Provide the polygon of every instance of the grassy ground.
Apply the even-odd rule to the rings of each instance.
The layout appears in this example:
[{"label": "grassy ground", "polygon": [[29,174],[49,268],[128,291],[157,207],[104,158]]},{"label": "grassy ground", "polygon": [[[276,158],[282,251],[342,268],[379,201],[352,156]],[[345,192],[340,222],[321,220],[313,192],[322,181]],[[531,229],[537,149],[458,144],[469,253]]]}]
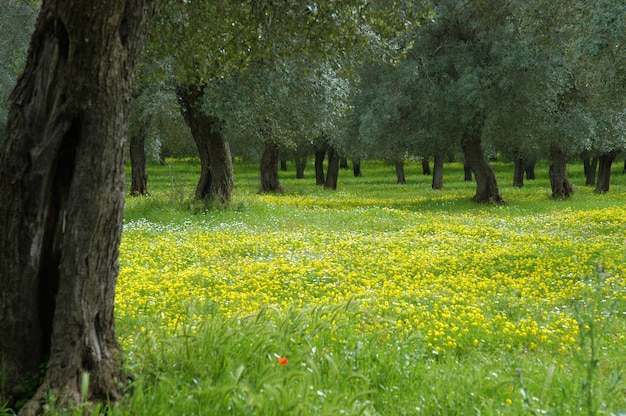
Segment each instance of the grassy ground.
[{"label": "grassy ground", "polygon": [[430,415],[615,414],[626,409],[625,387],[618,375],[623,374],[626,325],[625,257],[626,179],[616,165],[610,193],[598,196],[585,186],[581,166],[569,166],[576,193],[566,201],[551,200],[546,164],[537,166],[537,178],[520,189],[512,187],[512,165],[494,164],[506,205],[486,206],[471,203],[475,184],[464,182],[461,164],[446,164],[443,192],[430,189],[430,177],[422,176],[417,163],[407,164],[407,186],[395,185],[394,166],[372,162],[363,163],[363,178],[353,178],[350,171],[341,171],[337,192],[316,188],[311,165],[304,180],[296,180],[294,169],[282,173],[285,195],[259,195],[257,165],[241,162],[235,164],[235,189],[232,207],[208,209],[191,199],[199,171],[198,161],[190,160],[149,167],[151,197],[127,199],[116,305],[118,335],[124,348],[128,369],[135,377],[132,394],[109,413],[140,415],[251,415]]}]

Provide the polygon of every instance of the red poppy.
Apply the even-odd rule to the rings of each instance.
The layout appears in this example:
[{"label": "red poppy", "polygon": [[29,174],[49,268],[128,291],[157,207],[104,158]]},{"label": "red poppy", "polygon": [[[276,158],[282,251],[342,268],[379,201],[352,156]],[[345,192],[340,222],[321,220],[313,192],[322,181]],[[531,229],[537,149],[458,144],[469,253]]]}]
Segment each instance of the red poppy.
[{"label": "red poppy", "polygon": [[286,365],[288,363],[288,359],[284,357],[278,357],[278,363],[281,365]]}]

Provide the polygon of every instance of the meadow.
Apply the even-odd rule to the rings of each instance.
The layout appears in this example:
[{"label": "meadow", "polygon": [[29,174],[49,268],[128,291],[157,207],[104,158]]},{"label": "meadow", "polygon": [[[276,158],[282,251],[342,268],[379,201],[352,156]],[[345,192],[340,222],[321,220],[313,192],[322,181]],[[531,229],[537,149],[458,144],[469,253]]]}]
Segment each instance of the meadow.
[{"label": "meadow", "polygon": [[354,178],[351,171],[341,170],[337,192],[316,187],[311,163],[303,180],[296,180],[293,165],[280,175],[286,194],[258,195],[258,169],[255,163],[235,163],[235,193],[230,207],[208,207],[191,199],[199,171],[197,160],[170,160],[165,166],[149,165],[151,197],[127,198],[116,302],[116,327],[133,383],[126,400],[108,411],[113,415],[433,415],[626,414],[626,390],[622,377],[626,360],[626,271],[625,254],[626,178],[615,165],[610,193],[598,195],[585,185],[581,166],[574,164],[568,170],[576,192],[569,200],[551,200],[546,164],[537,165],[537,179],[513,189],[511,164],[495,163],[504,205],[488,206],[471,203],[476,184],[464,181],[461,164],[446,163],[443,191],[432,190],[418,163],[407,164],[407,185],[396,185],[393,167],[382,162],[364,162],[362,178]]}]

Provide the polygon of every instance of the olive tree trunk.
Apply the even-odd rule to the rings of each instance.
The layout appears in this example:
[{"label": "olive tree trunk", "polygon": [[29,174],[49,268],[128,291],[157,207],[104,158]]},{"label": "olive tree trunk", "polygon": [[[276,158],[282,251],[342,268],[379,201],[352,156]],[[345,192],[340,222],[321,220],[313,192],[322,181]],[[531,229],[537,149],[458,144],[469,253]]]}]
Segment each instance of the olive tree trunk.
[{"label": "olive tree trunk", "polygon": [[181,86],[176,89],[184,119],[190,130],[198,151],[201,163],[201,172],[195,195],[196,198],[211,201],[217,201],[224,204],[231,201],[233,186],[233,163],[229,145],[221,131],[221,123],[218,118],[208,115],[202,110],[203,94],[203,87]]},{"label": "olive tree trunk", "polygon": [[585,186],[594,186],[596,183],[596,173],[597,169],[598,159],[597,157],[588,158],[590,157],[583,157],[583,162],[585,177]]},{"label": "olive tree trunk", "polygon": [[552,163],[549,169],[549,174],[551,185],[553,198],[567,198],[574,192],[573,187],[568,178],[566,170],[566,152],[555,146],[551,146],[550,153],[552,159]]},{"label": "olive tree trunk", "polygon": [[316,149],[315,154],[315,162],[314,162],[316,178],[316,185],[323,186],[325,182],[324,164],[324,160],[326,153],[326,147]]},{"label": "olive tree trunk", "polygon": [[494,170],[488,162],[483,151],[480,136],[479,134],[473,133],[467,137],[464,144],[465,160],[468,165],[474,174],[477,186],[475,195],[473,198],[474,201],[480,203],[500,203],[504,202],[500,195]]},{"label": "olive tree trunk", "polygon": [[362,176],[361,165],[361,160],[358,158],[354,158],[352,162],[353,166],[353,176],[356,177],[360,177]]},{"label": "olive tree trunk", "polygon": [[434,160],[433,171],[434,171],[432,179],[432,189],[436,189],[439,190],[443,189],[443,173],[445,157],[443,153],[438,152],[434,156]]},{"label": "olive tree trunk", "polygon": [[397,184],[406,184],[406,180],[404,168],[404,160],[402,159],[396,159],[394,162],[397,180]]},{"label": "olive tree trunk", "polygon": [[513,186],[515,187],[522,188],[524,185],[525,161],[521,155],[517,154],[514,158],[514,171]]},{"label": "olive tree trunk", "polygon": [[148,195],[147,183],[148,179],[147,168],[147,160],[145,150],[145,137],[142,131],[140,131],[130,137],[130,149],[131,171],[131,186],[130,195],[135,196]]},{"label": "olive tree trunk", "polygon": [[428,176],[432,174],[429,164],[429,161],[427,157],[423,158],[421,163],[422,165],[422,173],[424,176]]},{"label": "olive tree trunk", "polygon": [[279,176],[279,149],[277,144],[272,141],[267,141],[260,162],[260,192],[270,193],[273,192],[283,193],[284,190],[280,183]]},{"label": "olive tree trunk", "polygon": [[46,372],[36,393],[19,413],[27,415],[41,413],[44,398],[55,397],[57,407],[82,401],[79,391],[81,375],[89,373],[87,400],[113,401],[122,397],[124,380],[120,349],[114,329],[114,296],[118,272],[118,259],[125,191],[124,166],[127,126],[135,68],[156,3],[152,0],[112,1],[45,0],[42,6],[32,39],[25,69],[12,94],[5,139],[0,160],[0,233],[0,360],[2,372],[0,403],[14,405],[17,400],[27,399],[28,378],[45,366]]},{"label": "olive tree trunk", "polygon": [[601,155],[598,159],[599,160],[598,175],[596,186],[594,192],[599,193],[609,192],[610,183],[611,169],[613,162],[617,156],[618,152],[610,152]]},{"label": "olive tree trunk", "polygon": [[335,190],[337,188],[339,168],[340,162],[340,157],[337,151],[333,146],[328,146],[328,163],[326,177],[324,184],[324,188],[329,189]]}]

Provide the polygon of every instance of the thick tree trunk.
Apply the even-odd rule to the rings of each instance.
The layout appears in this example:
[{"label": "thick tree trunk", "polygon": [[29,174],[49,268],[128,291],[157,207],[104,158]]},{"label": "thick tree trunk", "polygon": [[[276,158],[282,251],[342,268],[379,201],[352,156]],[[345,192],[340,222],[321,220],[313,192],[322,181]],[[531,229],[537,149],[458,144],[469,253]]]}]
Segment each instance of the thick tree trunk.
[{"label": "thick tree trunk", "polygon": [[477,187],[475,196],[473,198],[474,201],[480,203],[500,203],[504,202],[499,193],[495,173],[493,169],[488,163],[483,151],[479,134],[474,133],[466,138],[464,149],[465,151],[465,160],[473,172],[476,180]]},{"label": "thick tree trunk", "polygon": [[340,157],[338,153],[333,146],[328,146],[328,163],[327,170],[326,179],[324,183],[324,188],[329,189],[335,190],[337,187]]},{"label": "thick tree trunk", "polygon": [[346,157],[341,157],[340,160],[340,166],[339,164],[340,169],[348,169],[350,168],[348,162],[348,158]]},{"label": "thick tree trunk", "polygon": [[287,160],[283,159],[281,160],[280,161],[280,170],[284,172],[288,170],[287,164]]},{"label": "thick tree trunk", "polygon": [[353,173],[354,177],[360,177],[362,176],[361,165],[361,160],[356,158],[354,159],[353,160]]},{"label": "thick tree trunk", "polygon": [[305,175],[304,174],[306,167],[308,159],[308,155],[304,154],[306,155],[296,155],[295,161],[296,169],[296,178],[299,179],[304,179]]},{"label": "thick tree trunk", "polygon": [[261,158],[260,167],[260,175],[261,181],[260,188],[260,192],[268,193],[275,192],[282,193],[284,190],[279,181],[279,173],[278,169],[279,163],[279,149],[277,144],[271,141],[267,141]]},{"label": "thick tree trunk", "polygon": [[573,188],[567,176],[566,169],[566,154],[559,148],[555,146],[551,146],[550,151],[551,157],[553,162],[549,169],[549,173],[552,191],[552,198],[568,198],[573,192]]},{"label": "thick tree trunk", "polygon": [[587,157],[583,157],[583,161],[585,178],[585,186],[594,186],[596,183],[596,175],[598,160],[599,159],[595,157],[591,158]]},{"label": "thick tree trunk", "polygon": [[464,171],[464,181],[469,182],[471,182],[473,179],[472,174],[472,170],[468,163],[464,163],[463,169]]},{"label": "thick tree trunk", "polygon": [[536,179],[535,168],[536,162],[536,158],[534,157],[529,157],[524,160],[524,170],[526,175],[526,179],[529,180],[534,180]]},{"label": "thick tree trunk", "polygon": [[423,158],[422,161],[422,172],[424,176],[428,176],[432,174],[429,164],[429,162],[428,158]]},{"label": "thick tree trunk", "polygon": [[145,137],[142,130],[137,134],[130,136],[130,149],[131,171],[131,186],[130,195],[135,196],[148,195],[147,184],[148,179],[147,168],[147,163],[145,151]]},{"label": "thick tree trunk", "polygon": [[610,183],[611,169],[613,162],[617,156],[618,152],[611,152],[603,154],[599,157],[598,180],[594,192],[599,193],[609,192]]},{"label": "thick tree trunk", "polygon": [[3,151],[0,157],[0,233],[0,360],[2,372],[0,403],[14,405],[16,400],[26,399],[27,377],[46,367],[45,377],[35,395],[19,412],[27,415],[42,412],[42,400],[55,396],[58,407],[81,402],[79,390],[81,374],[90,373],[87,400],[113,401],[122,397],[124,380],[120,350],[114,330],[114,295],[118,272],[118,258],[125,190],[124,171],[125,145],[134,71],[156,1],[63,1],[45,0],[33,36],[25,70],[12,94]]},{"label": "thick tree trunk", "polygon": [[315,151],[315,167],[316,181],[316,185],[323,186],[325,182],[324,164],[324,160],[326,153],[326,148],[320,148]]},{"label": "thick tree trunk", "polygon": [[397,184],[406,184],[406,179],[404,169],[404,160],[402,159],[396,159],[394,162],[397,179]]},{"label": "thick tree trunk", "polygon": [[517,154],[514,158],[514,171],[513,186],[515,187],[522,188],[524,184],[525,163],[524,159],[521,155]]},{"label": "thick tree trunk", "polygon": [[229,145],[222,133],[220,120],[204,113],[201,108],[204,93],[202,87],[180,86],[177,91],[183,117],[191,132],[199,154],[201,163],[201,172],[195,195],[196,198],[211,201],[215,200],[224,203],[230,202],[232,196],[233,182],[233,164]]},{"label": "thick tree trunk", "polygon": [[439,190],[443,189],[443,173],[445,157],[444,153],[437,152],[434,157],[434,166],[433,164],[434,173],[432,179],[432,189],[436,189]]}]

